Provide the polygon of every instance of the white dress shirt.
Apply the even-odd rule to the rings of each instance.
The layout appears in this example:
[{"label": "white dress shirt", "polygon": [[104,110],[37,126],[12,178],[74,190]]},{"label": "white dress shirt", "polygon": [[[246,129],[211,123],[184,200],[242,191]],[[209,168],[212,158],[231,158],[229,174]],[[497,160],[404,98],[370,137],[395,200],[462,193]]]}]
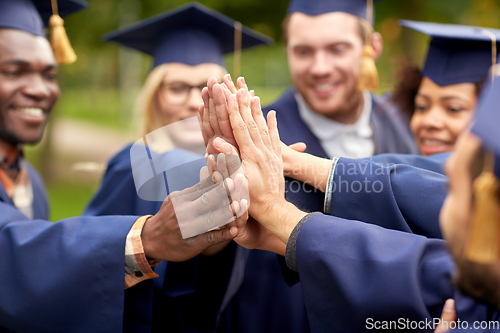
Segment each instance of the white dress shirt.
[{"label": "white dress shirt", "polygon": [[375,148],[373,137],[373,131],[370,124],[370,118],[372,106],[372,98],[368,91],[363,91],[364,104],[362,113],[358,119],[354,124],[343,124],[315,112],[310,108],[299,93],[295,93],[295,97],[298,104],[298,108],[300,116],[308,126],[312,132],[319,140],[322,147],[330,158],[337,157],[360,158],[373,156]]}]

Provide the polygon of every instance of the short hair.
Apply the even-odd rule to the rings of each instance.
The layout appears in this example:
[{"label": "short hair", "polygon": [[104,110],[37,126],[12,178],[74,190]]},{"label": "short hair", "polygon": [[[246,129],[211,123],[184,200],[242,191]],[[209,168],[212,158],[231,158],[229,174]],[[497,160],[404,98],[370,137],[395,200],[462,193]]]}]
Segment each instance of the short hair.
[{"label": "short hair", "polygon": [[[362,18],[355,16],[357,20],[358,26],[358,31],[362,41],[365,42],[367,37],[370,36],[373,32],[373,28],[371,24],[366,20]],[[285,47],[287,46],[288,40],[288,28],[290,21],[291,15],[294,13],[290,13],[289,15],[288,13],[282,23],[281,28],[282,40]]]}]

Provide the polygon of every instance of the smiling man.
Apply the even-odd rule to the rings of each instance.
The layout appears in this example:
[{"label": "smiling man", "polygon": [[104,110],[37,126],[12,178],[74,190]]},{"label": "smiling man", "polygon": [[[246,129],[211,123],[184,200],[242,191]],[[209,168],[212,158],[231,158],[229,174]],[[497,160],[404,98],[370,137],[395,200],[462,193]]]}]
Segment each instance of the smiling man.
[{"label": "smiling man", "polygon": [[[171,201],[167,198],[156,215],[134,216],[75,217],[53,223],[48,220],[48,204],[44,186],[40,177],[24,158],[22,151],[24,144],[36,144],[41,138],[52,108],[59,96],[56,55],[60,55],[60,48],[53,51],[45,33],[45,27],[49,22],[58,24],[61,19],[52,15],[52,0],[0,0],[0,252],[2,256],[0,262],[0,332],[98,332],[147,331],[143,326],[150,318],[153,278],[157,277],[152,268],[163,260],[186,261],[212,246],[231,240],[239,233],[236,227],[206,233],[184,240]],[[218,198],[227,198],[225,187],[214,185],[211,177],[186,190],[190,198],[181,203],[193,207],[188,210],[203,221],[219,214],[225,217],[233,213]],[[58,9],[62,16],[87,6],[74,0],[58,0]],[[192,161],[184,152],[173,152],[168,157],[180,163]],[[139,299],[143,313],[133,308]],[[131,288],[141,282],[141,288]],[[201,200],[208,199],[209,205]]]},{"label": "smiling man", "polygon": [[301,141],[307,144],[306,152],[322,157],[340,157],[360,158],[382,153],[418,153],[408,126],[408,122],[390,102],[387,96],[381,97],[371,94],[362,83],[370,73],[363,69],[363,62],[376,60],[382,52],[383,44],[381,35],[374,31],[370,23],[373,4],[371,0],[292,0],[282,27],[282,34],[288,60],[291,77],[294,87],[288,90],[275,102],[264,109],[266,113],[270,110],[276,110],[281,138],[285,143],[289,144]]},{"label": "smiling man", "polygon": [[[0,29],[0,161],[0,179],[7,195],[18,209],[30,218],[45,218],[48,211],[44,204],[46,200],[41,181],[35,171],[25,163],[19,145],[25,143],[37,143],[41,138],[46,121],[51,109],[59,95],[59,88],[56,81],[56,64],[49,44],[45,38],[28,34],[20,30],[6,29]],[[33,192],[28,190],[33,182]]]},{"label": "smiling man", "polygon": [[28,35],[18,30],[1,29],[0,34],[0,73],[2,77],[0,84],[0,98],[3,102],[0,117],[0,144],[5,147],[10,144],[14,146],[21,143],[37,143],[41,138],[45,123],[52,107],[59,95],[59,89],[56,81],[57,67],[49,45],[44,38]]}]

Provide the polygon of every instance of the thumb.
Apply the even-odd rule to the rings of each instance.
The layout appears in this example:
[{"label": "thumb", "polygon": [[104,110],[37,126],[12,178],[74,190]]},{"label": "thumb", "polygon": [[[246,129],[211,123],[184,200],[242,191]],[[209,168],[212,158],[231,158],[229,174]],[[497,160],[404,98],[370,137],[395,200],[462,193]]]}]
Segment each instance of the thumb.
[{"label": "thumb", "polygon": [[304,152],[307,147],[305,143],[301,142],[297,142],[297,143],[292,144],[288,146],[290,148],[298,152]]},{"label": "thumb", "polygon": [[437,333],[446,332],[451,330],[450,326],[451,322],[453,322],[457,320],[456,312],[455,307],[455,302],[454,300],[450,298],[445,303],[441,317],[438,325],[435,330],[435,333]]}]

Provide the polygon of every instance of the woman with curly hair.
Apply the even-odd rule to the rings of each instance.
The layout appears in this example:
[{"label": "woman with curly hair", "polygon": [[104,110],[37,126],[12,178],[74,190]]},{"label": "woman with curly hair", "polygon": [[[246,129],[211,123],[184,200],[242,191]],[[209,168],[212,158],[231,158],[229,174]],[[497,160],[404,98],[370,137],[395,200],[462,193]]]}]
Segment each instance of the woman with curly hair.
[{"label": "woman with curly hair", "polygon": [[469,27],[463,26],[422,22],[401,21],[401,25],[429,35],[433,38],[430,43],[427,59],[422,70],[411,64],[405,64],[398,74],[401,79],[393,94],[393,99],[411,118],[410,125],[421,154],[425,156],[452,151],[458,137],[469,124],[473,116],[478,95],[488,74],[488,70],[492,65],[492,36],[500,36],[500,31],[495,29],[478,28],[474,30],[475,34],[468,33],[464,35],[456,34],[449,34],[449,31],[466,29]]}]

